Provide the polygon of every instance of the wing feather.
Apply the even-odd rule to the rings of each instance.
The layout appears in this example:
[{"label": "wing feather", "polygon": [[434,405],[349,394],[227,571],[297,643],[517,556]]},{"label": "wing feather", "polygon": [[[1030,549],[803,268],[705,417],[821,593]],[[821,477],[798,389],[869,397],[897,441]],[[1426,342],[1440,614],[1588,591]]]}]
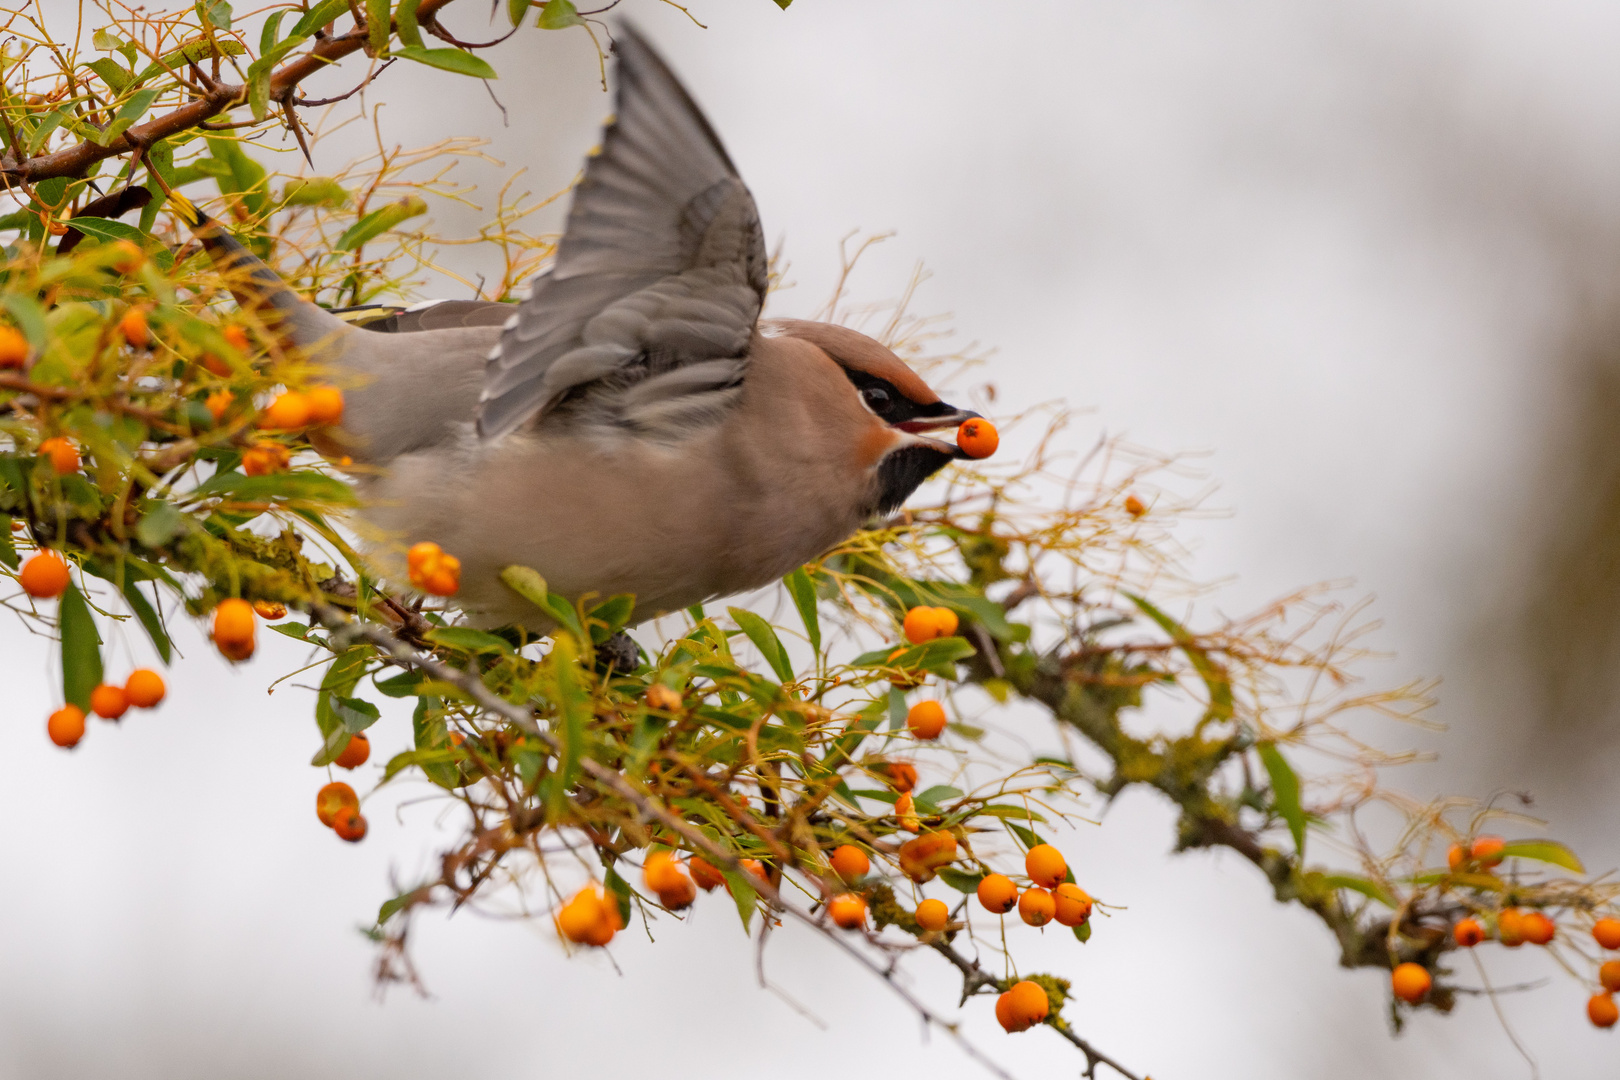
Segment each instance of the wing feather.
[{"label": "wing feather", "polygon": [[[638,34],[626,28],[615,45],[618,79],[615,120],[604,131],[601,153],[589,160],[573,201],[553,270],[537,280],[487,365],[479,418],[479,432],[488,439],[556,413],[556,422],[591,422],[643,427],[649,420],[661,436],[678,433],[677,418],[710,420],[734,399],[766,287],[766,256],[755,203],[707,120],[669,69]],[[669,379],[670,371],[691,366],[702,373],[688,379]],[[714,396],[713,401],[678,402],[680,396]]]}]

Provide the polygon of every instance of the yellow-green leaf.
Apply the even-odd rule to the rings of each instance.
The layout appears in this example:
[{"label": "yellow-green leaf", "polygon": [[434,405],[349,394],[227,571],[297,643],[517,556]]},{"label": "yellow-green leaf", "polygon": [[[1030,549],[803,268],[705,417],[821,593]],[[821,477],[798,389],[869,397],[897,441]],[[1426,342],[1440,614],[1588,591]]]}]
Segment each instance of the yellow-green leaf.
[{"label": "yellow-green leaf", "polygon": [[70,584],[60,598],[58,614],[61,642],[64,694],[65,700],[89,711],[91,691],[102,681],[103,671],[99,648],[100,642],[93,616],[83,595],[76,585]]},{"label": "yellow-green leaf", "polygon": [[1300,785],[1297,775],[1273,743],[1263,743],[1256,747],[1270,779],[1273,798],[1273,809],[1287,824],[1294,840],[1298,856],[1304,859],[1306,818],[1300,802]]},{"label": "yellow-green leaf", "polygon": [[1578,874],[1585,874],[1584,865],[1575,853],[1564,844],[1550,839],[1513,840],[1506,844],[1502,852],[1502,856],[1530,859],[1558,866]]}]

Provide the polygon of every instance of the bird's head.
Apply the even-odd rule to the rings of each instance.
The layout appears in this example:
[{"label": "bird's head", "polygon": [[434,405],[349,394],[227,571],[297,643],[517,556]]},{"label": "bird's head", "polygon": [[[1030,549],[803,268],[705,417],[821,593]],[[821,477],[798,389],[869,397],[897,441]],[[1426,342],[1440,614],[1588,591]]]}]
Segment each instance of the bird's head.
[{"label": "bird's head", "polygon": [[919,376],[886,346],[860,332],[834,324],[780,318],[764,325],[774,333],[803,340],[818,347],[838,365],[848,381],[848,392],[871,417],[874,513],[891,514],[923,482],[953,460],[965,456],[954,443],[954,432],[964,422],[981,414],[945,403]]}]

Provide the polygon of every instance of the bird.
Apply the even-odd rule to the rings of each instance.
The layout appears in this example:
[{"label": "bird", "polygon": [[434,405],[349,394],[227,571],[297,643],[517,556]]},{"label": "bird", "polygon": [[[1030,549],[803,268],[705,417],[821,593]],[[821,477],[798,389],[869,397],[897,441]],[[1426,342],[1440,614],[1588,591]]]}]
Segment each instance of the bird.
[{"label": "bird", "polygon": [[501,582],[510,566],[531,567],[562,598],[635,596],[633,623],[771,584],[900,506],[924,481],[964,454],[945,433],[980,414],[947,403],[891,349],[854,329],[826,322],[761,318],[769,267],[756,203],[707,118],[665,61],[634,27],[615,35],[615,110],[574,191],[554,260],[521,302],[442,301],[332,313],[303,298],[216,222],[182,199],[182,214],[216,262],[235,271],[237,298],[274,315],[282,339],[349,381],[343,421],[320,448],[355,460],[371,557],[397,583],[407,545],[430,541],[461,561],[458,605],[472,626],[552,629],[550,617]]}]

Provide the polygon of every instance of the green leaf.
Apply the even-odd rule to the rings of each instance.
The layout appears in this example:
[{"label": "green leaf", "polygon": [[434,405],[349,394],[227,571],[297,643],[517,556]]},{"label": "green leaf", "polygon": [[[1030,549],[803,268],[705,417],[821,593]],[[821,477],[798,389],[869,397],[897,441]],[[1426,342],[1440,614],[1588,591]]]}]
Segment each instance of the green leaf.
[{"label": "green leaf", "polygon": [[314,472],[289,472],[250,477],[233,471],[218,473],[189,493],[195,497],[226,495],[241,501],[293,501],[352,506],[358,503],[352,487],[337,478]]},{"label": "green leaf", "polygon": [[106,241],[127,240],[143,248],[149,238],[132,226],[122,222],[93,216],[83,216],[69,219],[70,227],[98,240]]},{"label": "green leaf", "polygon": [[104,148],[141,118],[162,91],[158,88],[150,88],[138,91],[131,95],[107,126],[92,135],[92,140]]},{"label": "green leaf", "polygon": [[784,682],[791,681],[793,676],[791,664],[785,649],[769,623],[757,614],[741,608],[733,607],[727,609],[734,620],[764,657],[779,679]]},{"label": "green leaf", "polygon": [[1089,919],[1073,928],[1074,935],[1079,942],[1083,944],[1088,942],[1091,937],[1091,923]]},{"label": "green leaf", "polygon": [[355,250],[371,240],[408,219],[425,214],[427,210],[426,202],[418,195],[411,195],[368,213],[347,230],[339,239],[334,250],[341,251]]},{"label": "green leaf", "polygon": [[320,642],[320,637],[311,637],[311,628],[304,624],[296,622],[270,623],[268,629],[298,641],[309,642]]},{"label": "green leaf", "polygon": [[126,578],[122,588],[123,596],[155,647],[165,665],[172,663],[172,646],[161,619],[152,605],[139,590],[137,581],[132,578]]},{"label": "green leaf", "polygon": [[498,79],[496,72],[483,58],[456,48],[427,48],[420,46],[407,46],[395,51],[394,55],[440,69],[481,79]]},{"label": "green leaf", "polygon": [[412,697],[417,695],[417,690],[425,680],[424,674],[418,670],[411,670],[385,679],[373,678],[373,685],[386,696],[397,698]]},{"label": "green leaf", "polygon": [[1585,874],[1584,865],[1575,853],[1562,843],[1548,839],[1509,841],[1504,847],[1502,853],[1503,857],[1513,857],[1529,859],[1555,865],[1578,874]]},{"label": "green leaf", "polygon": [[585,636],[577,611],[563,598],[550,593],[543,577],[531,568],[512,564],[502,569],[500,579],[504,585],[548,614],[553,620],[583,641]]},{"label": "green leaf", "polygon": [[11,528],[13,518],[9,515],[0,514],[0,563],[9,569],[16,570],[20,562],[12,537]]},{"label": "green leaf", "polygon": [[549,30],[561,29],[578,25],[584,25],[584,20],[578,15],[576,6],[569,0],[547,0],[541,11],[538,21],[539,28]]},{"label": "green leaf", "polygon": [[1330,888],[1351,890],[1376,901],[1392,909],[1399,907],[1398,901],[1385,889],[1377,883],[1365,878],[1353,875],[1337,874],[1313,875],[1321,878],[1322,884]]},{"label": "green leaf", "polygon": [[993,804],[980,807],[969,816],[985,815],[1003,819],[1027,820],[1045,823],[1046,819],[1039,813],[1022,806],[999,804]]},{"label": "green leaf", "polygon": [[507,12],[509,20],[514,28],[521,27],[523,19],[528,12],[530,0],[507,0]]},{"label": "green leaf", "polygon": [[191,520],[167,501],[149,502],[135,530],[137,540],[145,547],[155,549],[164,546],[186,529]]},{"label": "green leaf", "polygon": [[919,808],[930,811],[937,810],[941,803],[960,798],[964,792],[954,787],[949,785],[935,785],[916,795],[913,799]]},{"label": "green leaf", "polygon": [[821,645],[821,633],[819,623],[818,606],[815,586],[806,570],[801,566],[785,577],[784,582],[794,602],[805,628],[811,647],[819,657]]},{"label": "green leaf", "polygon": [[948,867],[940,867],[936,869],[937,877],[948,886],[959,892],[970,895],[976,892],[979,883],[983,875],[978,875]]},{"label": "green leaf", "polygon": [[317,725],[324,738],[332,736],[333,732],[343,726],[344,721],[332,708],[332,699],[351,695],[375,651],[370,645],[357,645],[340,654],[330,666],[323,677],[317,697],[316,712]]},{"label": "green leaf", "polygon": [[423,636],[428,640],[446,647],[474,653],[481,652],[499,652],[510,655],[514,652],[510,643],[503,638],[487,632],[467,627],[445,627],[427,631]]},{"label": "green leaf", "polygon": [[392,25],[390,0],[365,0],[364,5],[369,45],[375,53],[381,54],[386,52],[392,33]]},{"label": "green leaf", "polygon": [[420,0],[402,0],[395,12],[395,20],[399,39],[406,46],[423,46],[423,41],[416,16]]},{"label": "green leaf", "polygon": [[1030,829],[1014,824],[1009,820],[1003,820],[1005,827],[1015,835],[1026,849],[1035,847],[1045,842],[1043,838]]},{"label": "green leaf", "polygon": [[283,186],[280,201],[283,206],[324,206],[338,208],[349,206],[351,198],[350,192],[335,179],[330,177],[292,178]]},{"label": "green leaf", "polygon": [[1206,719],[1218,721],[1232,719],[1234,708],[1231,684],[1223,669],[1209,658],[1207,651],[1196,645],[1193,635],[1184,627],[1141,596],[1125,593],[1128,599],[1170,636],[1181,649],[1206,685],[1210,696],[1210,704]]},{"label": "green leaf", "polygon": [[3,305],[37,354],[48,346],[48,327],[44,310],[33,297],[24,295],[20,292],[9,292],[3,298]]},{"label": "green leaf", "polygon": [[628,623],[634,608],[634,596],[629,594],[619,594],[590,609],[587,613],[587,622],[591,624],[591,634],[594,642],[600,644],[619,631]]},{"label": "green leaf", "polygon": [[555,683],[555,700],[558,714],[553,724],[553,732],[559,743],[557,769],[553,776],[548,801],[548,818],[554,822],[560,819],[565,808],[567,792],[577,783],[580,774],[586,724],[592,714],[591,697],[581,678],[581,671],[574,641],[566,636],[558,636],[549,657]]},{"label": "green leaf", "polygon": [[214,27],[223,30],[229,30],[232,25],[233,10],[230,3],[226,0],[197,0],[196,9],[200,17]]},{"label": "green leaf", "polygon": [[1296,773],[1273,743],[1258,744],[1257,750],[1269,776],[1272,790],[1274,810],[1287,824],[1293,837],[1298,855],[1303,860],[1305,847],[1306,817],[1300,802],[1300,784]]},{"label": "green leaf", "polygon": [[[158,75],[170,72],[180,72],[191,63],[197,63],[215,54],[215,45],[221,56],[243,56],[247,50],[241,43],[230,38],[216,38],[212,43],[205,38],[189,43],[162,56],[159,61],[155,61],[134,78],[134,83],[138,85]],[[228,9],[228,5],[221,3],[217,5]]]},{"label": "green leaf", "polygon": [[[302,16],[292,29],[289,36],[299,38],[313,34],[316,30],[327,25],[349,10],[347,0],[322,0]],[[261,53],[267,48],[262,46]]]},{"label": "green leaf", "polygon": [[65,700],[89,711],[91,690],[102,682],[103,670],[99,649],[100,641],[92,614],[85,598],[76,585],[70,584],[60,598],[58,616],[61,639],[64,694]]},{"label": "green leaf", "polygon": [[720,868],[722,874],[726,880],[730,891],[746,933],[750,931],[751,920],[757,906],[757,894],[749,879],[750,875],[727,868]]},{"label": "green leaf", "polygon": [[133,80],[133,74],[115,61],[109,58],[102,58],[86,62],[80,66],[88,67],[96,73],[115,95],[122,94],[130,85]]}]

